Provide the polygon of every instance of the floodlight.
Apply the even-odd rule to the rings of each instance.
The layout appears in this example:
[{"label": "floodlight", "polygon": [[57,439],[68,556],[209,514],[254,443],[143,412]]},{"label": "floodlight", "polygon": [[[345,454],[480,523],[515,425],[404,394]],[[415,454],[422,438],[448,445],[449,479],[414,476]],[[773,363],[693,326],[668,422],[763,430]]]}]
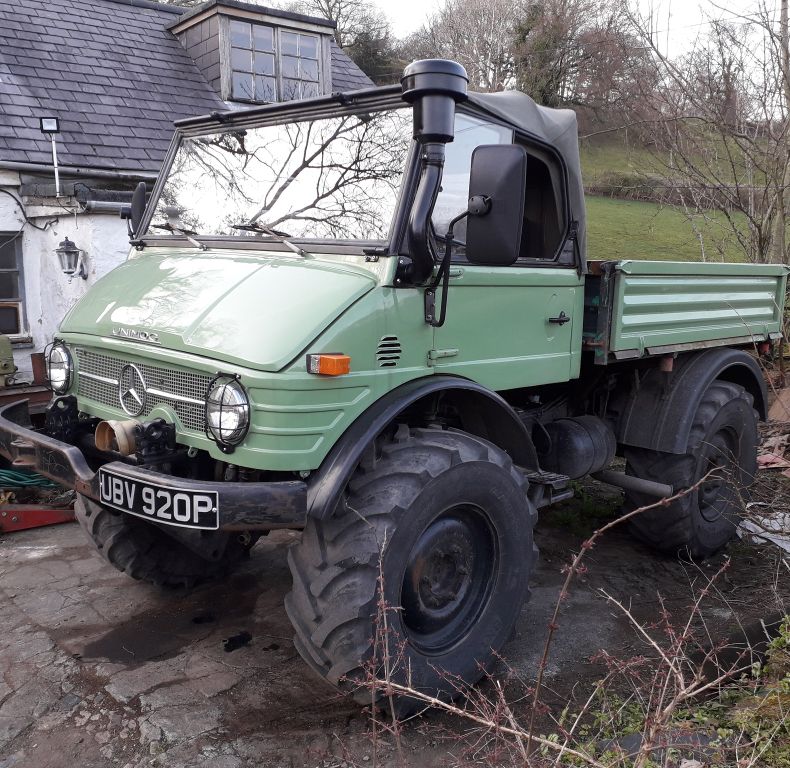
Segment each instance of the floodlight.
[{"label": "floodlight", "polygon": [[60,132],[59,122],[59,118],[55,117],[39,117],[41,132],[47,134],[55,134]]}]

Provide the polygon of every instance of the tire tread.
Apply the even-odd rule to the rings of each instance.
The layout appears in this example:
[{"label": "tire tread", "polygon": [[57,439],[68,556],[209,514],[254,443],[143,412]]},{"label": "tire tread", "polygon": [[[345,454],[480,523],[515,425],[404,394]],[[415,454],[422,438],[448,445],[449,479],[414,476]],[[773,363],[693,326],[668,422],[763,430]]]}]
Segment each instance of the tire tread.
[{"label": "tire tread", "polygon": [[163,588],[190,588],[202,582],[221,578],[246,555],[247,550],[232,539],[228,543],[223,558],[217,561],[206,560],[160,530],[152,528],[153,524],[121,513],[112,512],[90,499],[78,495],[75,507],[76,519],[92,540],[99,554],[118,570],[137,580],[148,582]]},{"label": "tire tread", "polygon": [[[527,481],[505,452],[485,441],[467,434],[433,429],[407,429],[400,427],[393,441],[382,445],[377,461],[368,455],[347,486],[347,491],[334,514],[321,521],[309,519],[301,540],[289,550],[288,559],[293,578],[293,589],[285,598],[285,608],[295,630],[294,644],[299,653],[316,672],[333,684],[349,691],[359,703],[370,703],[370,692],[357,688],[353,681],[363,675],[363,660],[371,653],[370,616],[375,613],[378,590],[378,547],[389,532],[393,531],[423,487],[446,470],[464,461],[491,461],[507,471],[526,495]],[[530,503],[530,525],[534,526],[538,514]],[[525,556],[533,561],[537,552],[535,548]],[[346,576],[353,569],[354,579]]]},{"label": "tire tread", "polygon": [[[628,474],[641,478],[672,485],[676,491],[693,485],[696,460],[694,454],[704,439],[709,425],[723,407],[733,400],[743,400],[757,420],[757,415],[753,408],[753,397],[740,385],[716,379],[709,387],[698,406],[690,429],[686,453],[681,455],[630,447],[626,452]],[[633,536],[650,547],[668,554],[686,551],[695,559],[707,557],[719,549],[723,544],[702,541],[694,529],[693,518],[697,495],[692,493],[670,504],[640,514],[629,521],[629,529]],[[655,500],[637,493],[626,492],[623,510],[628,513]]]}]

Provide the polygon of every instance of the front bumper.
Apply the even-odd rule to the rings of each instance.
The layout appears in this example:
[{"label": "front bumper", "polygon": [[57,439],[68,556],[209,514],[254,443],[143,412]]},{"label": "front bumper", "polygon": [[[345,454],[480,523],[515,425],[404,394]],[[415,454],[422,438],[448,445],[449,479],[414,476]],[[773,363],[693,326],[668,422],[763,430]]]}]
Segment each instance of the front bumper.
[{"label": "front bumper", "polygon": [[[278,528],[303,527],[306,519],[307,485],[300,481],[258,482],[212,482],[195,480],[162,474],[118,461],[103,464],[104,469],[127,479],[148,482],[177,491],[214,492],[218,494],[219,530],[268,530]],[[27,401],[19,401],[0,408],[0,454],[19,466],[33,470],[59,484],[97,501],[100,497],[99,475],[90,468],[81,450],[77,447],[43,434],[32,428]]]}]

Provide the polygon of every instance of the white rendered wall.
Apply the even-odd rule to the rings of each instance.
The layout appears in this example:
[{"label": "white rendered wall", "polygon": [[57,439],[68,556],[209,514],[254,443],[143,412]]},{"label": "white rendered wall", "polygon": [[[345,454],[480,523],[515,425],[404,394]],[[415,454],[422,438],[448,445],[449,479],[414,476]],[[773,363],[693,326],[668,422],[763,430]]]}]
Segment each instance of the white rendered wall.
[{"label": "white rendered wall", "polygon": [[[42,351],[51,340],[65,314],[96,280],[126,259],[129,251],[126,223],[117,215],[89,213],[73,213],[76,207],[73,199],[64,198],[59,205],[54,199],[26,201],[25,208],[28,218],[40,227],[49,221],[54,221],[44,232],[29,225],[24,226],[22,236],[24,294],[26,325],[32,339],[32,345],[15,345],[14,354],[19,380],[31,380],[30,353]],[[75,276],[70,280],[61,270],[55,250],[66,236],[84,251],[88,274],[87,281]],[[17,206],[6,194],[0,193],[0,232],[14,232],[23,227],[24,221]],[[0,188],[7,189],[18,197],[19,175],[0,170]]]}]

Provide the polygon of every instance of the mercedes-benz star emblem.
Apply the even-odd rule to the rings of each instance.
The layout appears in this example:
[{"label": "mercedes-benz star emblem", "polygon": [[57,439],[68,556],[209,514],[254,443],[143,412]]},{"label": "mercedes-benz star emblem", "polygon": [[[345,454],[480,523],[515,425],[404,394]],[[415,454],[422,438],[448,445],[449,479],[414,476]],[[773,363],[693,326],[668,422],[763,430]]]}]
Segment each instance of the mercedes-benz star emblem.
[{"label": "mercedes-benz star emblem", "polygon": [[139,369],[134,364],[125,364],[119,373],[119,398],[121,406],[126,413],[133,417],[141,415],[145,409],[147,391],[145,381]]}]

